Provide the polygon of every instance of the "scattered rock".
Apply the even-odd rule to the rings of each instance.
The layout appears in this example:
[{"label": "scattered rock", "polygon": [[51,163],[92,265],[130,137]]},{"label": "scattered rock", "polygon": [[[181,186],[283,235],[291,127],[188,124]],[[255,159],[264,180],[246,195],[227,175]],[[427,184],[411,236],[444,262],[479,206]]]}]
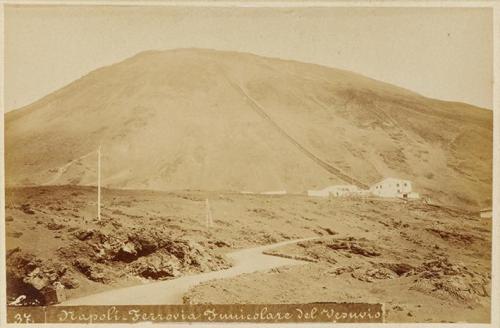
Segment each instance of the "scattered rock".
[{"label": "scattered rock", "polygon": [[335,240],[331,243],[327,245],[330,249],[344,251],[354,254],[361,255],[367,257],[372,257],[379,256],[382,254],[374,248],[376,247],[366,245],[366,243],[360,240],[356,241],[352,238],[342,239]]},{"label": "scattered rock", "polygon": [[169,265],[165,265],[160,268],[158,268],[151,266],[145,268],[139,273],[145,278],[147,278],[157,280],[161,280],[166,278],[175,277],[179,275],[179,271],[176,270],[173,266]]},{"label": "scattered rock", "polygon": [[392,271],[388,269],[382,268],[370,268],[370,269],[354,271],[351,275],[354,278],[361,281],[370,282],[374,282],[375,280],[392,279],[397,277],[397,275]]},{"label": "scattered rock", "polygon": [[340,267],[334,270],[329,272],[330,273],[336,275],[340,275],[344,273],[351,273],[355,270],[354,269],[353,267],[348,266],[346,267]]},{"label": "scattered rock", "polygon": [[336,235],[337,233],[329,228],[328,227],[326,228],[323,227],[322,229],[326,231],[328,235]]},{"label": "scattered rock", "polygon": [[28,203],[21,205],[21,210],[26,214],[32,215],[36,213],[30,208],[30,204],[26,204]]},{"label": "scattered rock", "polygon": [[262,208],[255,208],[253,209],[248,209],[247,211],[257,215],[258,216],[263,218],[272,219],[276,217],[276,215],[273,211]]},{"label": "scattered rock", "polygon": [[78,259],[73,262],[73,266],[79,271],[85,275],[88,279],[96,282],[107,283],[111,282],[111,278],[109,275],[105,275],[102,269],[98,265],[93,263],[89,260],[85,259]]},{"label": "scattered rock", "polygon": [[227,243],[221,240],[216,240],[218,241],[213,242],[214,245],[220,248],[223,247],[228,247],[232,246]]},{"label": "scattered rock", "polygon": [[122,245],[114,258],[116,260],[126,262],[130,262],[136,259],[137,259],[138,255],[137,251],[135,247],[135,244],[131,242],[126,242],[126,243]]},{"label": "scattered rock", "polygon": [[6,252],[6,258],[8,258],[13,254],[20,251],[21,250],[20,247],[16,247],[12,249],[8,249]]},{"label": "scattered rock", "polygon": [[48,286],[50,282],[48,277],[45,276],[41,274],[40,275],[39,268],[36,268],[36,269],[23,279],[23,282],[30,285],[34,287],[35,289],[40,290]]},{"label": "scattered rock", "polygon": [[13,232],[8,232],[7,231],[6,236],[14,238],[18,238],[22,236],[23,234],[22,232],[12,231]]},{"label": "scattered rock", "polygon": [[397,274],[398,276],[402,276],[413,271],[414,267],[408,264],[404,263],[380,263],[381,266],[390,270]]},{"label": "scattered rock", "polygon": [[44,304],[47,305],[55,304],[60,303],[66,300],[67,299],[64,286],[60,284],[54,284],[43,289],[42,293],[44,297]]},{"label": "scattered rock", "polygon": [[50,222],[47,224],[47,228],[50,230],[59,230],[65,227],[63,224],[61,224],[54,222]]},{"label": "scattered rock", "polygon": [[368,257],[376,256],[380,256],[382,254],[381,253],[374,250],[373,248],[369,247],[363,247],[355,243],[353,243],[352,245],[351,243],[350,249],[351,253],[357,254]]},{"label": "scattered rock", "polygon": [[74,232],[74,234],[73,235],[78,239],[82,241],[86,240],[92,237],[94,233],[93,230],[88,229],[86,230],[81,230]]},{"label": "scattered rock", "polygon": [[67,276],[63,276],[60,280],[60,282],[65,288],[72,289],[78,288],[80,285],[79,281],[76,279],[72,277],[70,277],[66,275]]},{"label": "scattered rock", "polygon": [[33,254],[27,253],[21,250],[17,250],[16,252],[10,253],[7,259],[7,293],[9,299],[17,299],[22,295],[26,296],[22,304],[31,305],[46,305],[60,302],[64,297],[63,292],[55,290],[65,288],[60,280],[70,279],[70,274],[66,265],[52,260],[43,260],[35,257]]},{"label": "scattered rock", "polygon": [[431,293],[436,294],[442,298],[453,298],[454,300],[465,301],[477,300],[477,297],[489,297],[488,289],[489,277],[485,275],[473,272],[463,265],[450,263],[447,257],[442,257],[435,260],[426,261],[419,267],[414,270],[419,274],[411,289],[420,291],[426,293]]},{"label": "scattered rock", "polygon": [[457,244],[464,245],[469,245],[475,242],[476,238],[475,236],[467,233],[450,231],[446,231],[438,229],[432,228],[431,228],[424,229],[433,234],[438,236],[444,240]]},{"label": "scattered rock", "polygon": [[135,271],[141,276],[145,278],[157,280],[161,280],[166,279],[180,275],[179,266],[179,262],[167,257],[163,257],[160,255],[155,255],[145,258],[143,258],[135,264]]},{"label": "scattered rock", "polygon": [[402,311],[404,310],[401,306],[397,305],[396,305],[392,307],[393,310],[398,311]]},{"label": "scattered rock", "polygon": [[156,239],[161,239],[161,237],[153,235],[154,234],[147,234],[143,232],[143,233],[130,236],[129,235],[129,240],[130,240],[139,247],[137,247],[139,256],[142,256],[150,254],[155,251],[159,248],[159,244]]}]

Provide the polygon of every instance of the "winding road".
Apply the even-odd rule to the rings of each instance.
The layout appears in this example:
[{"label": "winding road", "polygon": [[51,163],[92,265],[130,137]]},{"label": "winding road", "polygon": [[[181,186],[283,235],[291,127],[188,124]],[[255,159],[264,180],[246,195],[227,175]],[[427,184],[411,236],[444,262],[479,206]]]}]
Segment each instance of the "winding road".
[{"label": "winding road", "polygon": [[240,250],[225,255],[232,260],[233,264],[231,268],[223,270],[190,275],[170,280],[117,289],[69,300],[59,304],[64,306],[71,305],[147,305],[170,304],[182,304],[183,295],[191,288],[203,282],[215,279],[220,279],[233,277],[241,274],[267,270],[283,266],[305,264],[307,262],[263,254],[262,252],[278,247],[315,238],[308,238],[282,242],[258,247]]}]

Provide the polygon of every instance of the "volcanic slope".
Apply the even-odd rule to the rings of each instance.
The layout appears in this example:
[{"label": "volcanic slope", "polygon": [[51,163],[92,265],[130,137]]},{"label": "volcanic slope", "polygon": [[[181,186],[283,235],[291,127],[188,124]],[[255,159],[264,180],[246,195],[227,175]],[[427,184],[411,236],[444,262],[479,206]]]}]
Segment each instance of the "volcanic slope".
[{"label": "volcanic slope", "polygon": [[93,185],[96,179],[96,148],[102,146],[102,176],[104,186],[117,188],[176,190],[183,189],[252,191],[284,190],[298,192],[340,183],[350,183],[366,186],[388,176],[412,179],[416,190],[434,201],[471,208],[483,206],[490,201],[492,180],[492,111],[464,104],[429,99],[404,89],[345,71],[317,65],[257,56],[251,54],[200,49],[180,49],[164,51],[147,51],[116,64],[98,69],[57,91],[26,107],[7,113],[5,117],[6,161],[6,181],[8,185]]}]

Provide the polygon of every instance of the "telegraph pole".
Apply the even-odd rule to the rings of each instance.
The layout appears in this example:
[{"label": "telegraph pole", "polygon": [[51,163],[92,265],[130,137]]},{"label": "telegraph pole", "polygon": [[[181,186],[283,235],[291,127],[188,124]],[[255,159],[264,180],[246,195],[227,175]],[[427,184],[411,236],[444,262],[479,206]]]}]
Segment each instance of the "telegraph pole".
[{"label": "telegraph pole", "polygon": [[99,145],[97,152],[98,157],[97,160],[97,188],[98,194],[97,211],[98,221],[101,221],[101,146]]}]

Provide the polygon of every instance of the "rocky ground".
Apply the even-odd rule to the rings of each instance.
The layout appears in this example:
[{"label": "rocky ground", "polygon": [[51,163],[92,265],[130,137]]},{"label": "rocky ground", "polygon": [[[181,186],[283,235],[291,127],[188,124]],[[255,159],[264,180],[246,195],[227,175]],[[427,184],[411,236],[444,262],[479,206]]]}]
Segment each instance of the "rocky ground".
[{"label": "rocky ground", "polygon": [[[231,266],[223,255],[230,250],[307,237],[319,237],[313,240],[290,245],[269,251],[274,255],[306,260],[308,264],[243,275],[234,278],[210,281],[192,289],[185,297],[185,303],[293,303],[316,302],[385,302],[390,322],[430,322],[453,321],[488,322],[490,301],[491,221],[481,219],[474,213],[423,204],[371,199],[320,199],[299,195],[277,196],[198,191],[173,193],[148,191],[104,190],[102,218],[99,222],[96,217],[96,191],[93,187],[54,187],[13,188],[6,191],[6,217],[8,296],[10,303],[21,295],[27,296],[20,304],[51,304],[62,298],[73,298],[108,289],[199,272],[218,270]],[[210,204],[215,225],[206,228],[206,198]]]}]

